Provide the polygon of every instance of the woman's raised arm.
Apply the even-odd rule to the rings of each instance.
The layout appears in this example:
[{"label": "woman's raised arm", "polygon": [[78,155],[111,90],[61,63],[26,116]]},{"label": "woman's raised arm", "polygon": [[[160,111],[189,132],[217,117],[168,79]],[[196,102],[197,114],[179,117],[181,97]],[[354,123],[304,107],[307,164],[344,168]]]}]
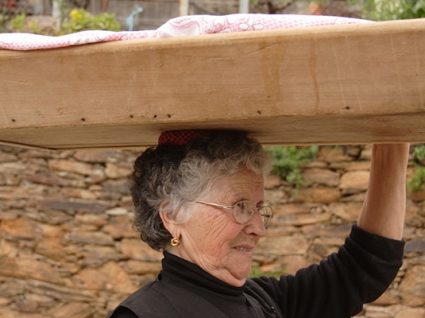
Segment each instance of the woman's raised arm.
[{"label": "woman's raised arm", "polygon": [[358,222],[358,226],[364,230],[385,237],[400,240],[403,234],[404,223],[406,207],[406,175],[409,156],[409,144],[381,144],[373,146],[369,185],[365,200]]}]

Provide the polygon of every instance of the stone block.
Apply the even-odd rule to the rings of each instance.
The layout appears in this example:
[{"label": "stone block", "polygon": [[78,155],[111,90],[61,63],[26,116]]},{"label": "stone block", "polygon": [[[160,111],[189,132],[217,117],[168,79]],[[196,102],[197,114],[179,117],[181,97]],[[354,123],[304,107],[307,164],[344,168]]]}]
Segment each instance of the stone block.
[{"label": "stone block", "polygon": [[0,186],[0,199],[12,200],[25,199],[23,200],[37,199],[41,199],[45,197],[46,193],[46,189],[45,187],[32,184],[23,184],[18,187],[14,186]]},{"label": "stone block", "polygon": [[329,162],[346,161],[350,161],[351,157],[346,154],[343,147],[325,146],[321,146],[317,158],[324,161]]},{"label": "stone block", "polygon": [[299,226],[311,224],[320,223],[328,221],[331,217],[331,213],[297,213],[295,214],[289,214],[282,216],[278,216],[274,217],[273,222],[273,223],[281,225],[290,225]]},{"label": "stone block", "polygon": [[104,214],[77,214],[75,217],[76,221],[80,222],[84,224],[95,225],[93,226],[99,227],[108,224],[108,216]]},{"label": "stone block", "polygon": [[142,275],[149,274],[158,274],[162,267],[160,262],[146,262],[134,260],[129,260],[123,264],[123,266],[127,273],[132,274]]},{"label": "stone block", "polygon": [[33,221],[26,218],[17,218],[19,219],[6,220],[2,220],[0,224],[0,232],[6,237],[17,239],[34,239],[40,236],[41,232],[39,227],[37,223]]},{"label": "stone block", "polygon": [[346,166],[345,170],[350,171],[369,171],[370,169],[370,161],[353,161],[355,162],[351,162]]},{"label": "stone block", "polygon": [[76,173],[80,175],[89,175],[93,173],[93,169],[92,165],[85,163],[69,160],[63,160],[51,159],[48,163],[49,168],[55,170],[70,172]]},{"label": "stone block", "polygon": [[115,207],[117,208],[110,209],[106,211],[106,214],[109,215],[115,216],[124,215],[128,215],[128,213],[129,213],[127,209],[120,207]]},{"label": "stone block", "polygon": [[0,297],[6,298],[7,299],[11,299],[15,296],[24,293],[26,285],[24,281],[20,281],[12,277],[13,278],[4,278],[2,277],[0,285]]},{"label": "stone block", "polygon": [[274,217],[275,216],[286,215],[302,213],[309,213],[311,209],[314,205],[310,204],[301,204],[303,203],[296,204],[291,203],[287,204],[280,204],[273,206]]},{"label": "stone block", "polygon": [[359,145],[347,145],[349,146],[345,146],[345,150],[346,154],[350,156],[351,157],[355,158],[359,157],[360,154],[362,150],[362,147]]},{"label": "stone block", "polygon": [[405,246],[405,252],[410,252],[425,253],[425,240],[423,239],[413,239],[415,240],[408,241]]},{"label": "stone block", "polygon": [[282,181],[280,177],[276,175],[268,175],[265,177],[264,184],[265,189],[272,189],[277,187],[281,185]]},{"label": "stone block", "polygon": [[[289,256],[284,256],[278,259],[277,262],[278,263],[280,267],[280,271],[284,274],[290,274],[288,275],[294,274],[299,270],[306,267],[310,265],[312,263],[304,256],[306,255],[287,255]],[[265,267],[264,270],[274,271],[273,270],[273,268],[269,268]]]},{"label": "stone block", "polygon": [[59,318],[67,318],[71,317],[76,318],[91,318],[97,312],[96,308],[92,305],[87,303],[77,302],[73,302],[69,303],[59,304],[48,311],[48,315],[52,317]]},{"label": "stone block", "polygon": [[81,265],[91,267],[97,267],[107,262],[112,261],[119,261],[125,258],[115,247],[104,246],[94,245],[85,245],[81,253],[82,260],[81,261]]},{"label": "stone block", "polygon": [[[47,171],[36,171],[38,172],[33,172],[27,173],[25,177],[28,181],[39,184],[51,186],[69,185],[69,181],[68,183],[65,179],[59,177],[55,174],[51,172]],[[84,183],[82,181],[81,186],[84,186]]]},{"label": "stone block", "polygon": [[371,145],[367,145],[361,152],[360,159],[365,160],[371,160],[372,156],[372,149]]},{"label": "stone block", "polygon": [[306,239],[302,236],[298,235],[293,236],[273,237],[274,238],[267,237],[263,238],[259,243],[256,249],[256,253],[261,254],[265,254],[279,256],[286,255],[304,255],[307,251],[309,245]]},{"label": "stone block", "polygon": [[13,154],[6,153],[2,151],[1,150],[3,149],[0,149],[0,162],[13,162],[17,161],[17,156]]},{"label": "stone block", "polygon": [[42,314],[35,314],[25,313],[25,314],[22,312],[7,308],[0,308],[0,317],[3,318],[18,318],[16,317],[25,318],[46,318],[46,315]]},{"label": "stone block", "polygon": [[112,193],[118,195],[119,198],[122,194],[128,194],[130,191],[130,185],[129,181],[126,179],[124,180],[108,180],[102,183],[102,188],[104,193],[108,194]]},{"label": "stone block", "polygon": [[0,173],[3,174],[12,174],[16,173],[19,174],[27,170],[27,166],[24,163],[20,162],[5,162],[1,163],[0,161]]},{"label": "stone block", "polygon": [[79,229],[74,229],[69,233],[65,235],[65,239],[72,243],[89,244],[95,244],[105,246],[113,246],[114,244],[114,240],[108,235],[104,233],[100,232],[84,232],[77,230]]},{"label": "stone block", "polygon": [[130,176],[132,172],[132,168],[129,166],[123,166],[111,163],[107,163],[106,166],[105,172],[107,177],[112,179],[125,178],[126,178]]},{"label": "stone block", "polygon": [[77,200],[73,201],[65,199],[59,199],[55,200],[49,199],[44,199],[39,202],[39,208],[45,210],[57,210],[65,212],[71,215],[73,215],[78,212],[94,213],[95,214],[103,213],[109,208],[111,203],[102,202],[97,200],[91,201],[87,201]]},{"label": "stone block", "polygon": [[126,256],[131,259],[150,262],[160,261],[163,257],[161,253],[152,249],[145,243],[140,240],[136,239],[128,239],[126,238],[121,241],[120,248],[121,252]]},{"label": "stone block", "polygon": [[403,304],[410,306],[425,306],[425,266],[417,265],[418,266],[413,266],[406,271],[406,274],[401,283],[400,288]]},{"label": "stone block", "polygon": [[11,258],[17,257],[17,256],[19,253],[18,247],[10,242],[4,239],[0,238],[0,257],[5,256]]},{"label": "stone block", "polygon": [[26,279],[32,279],[44,281],[53,283],[58,284],[64,284],[63,280],[50,263],[39,260],[31,256],[22,256],[22,254],[19,258],[15,258],[5,257],[0,258],[0,276],[12,277]]},{"label": "stone block", "polygon": [[[64,225],[73,220],[72,216],[64,212],[56,210],[49,210],[43,211],[39,209],[38,209],[34,211],[26,211],[25,214],[28,218],[32,219],[38,222],[42,222],[49,225]],[[41,228],[43,228],[42,225]]]},{"label": "stone block", "polygon": [[0,296],[0,317],[2,317],[1,314],[1,307],[2,307],[6,306],[12,302],[12,299],[3,297]]},{"label": "stone block", "polygon": [[61,241],[57,239],[59,238],[53,237],[49,238],[45,238],[37,242],[35,249],[35,253],[37,253],[41,255],[43,255],[55,261],[59,261],[63,260],[66,255],[63,244],[62,245]]},{"label": "stone block", "polygon": [[288,201],[289,196],[286,192],[286,191],[280,188],[275,190],[265,189],[264,195],[265,193],[265,200],[268,202],[273,202],[274,204],[279,203],[283,203]]},{"label": "stone block", "polygon": [[366,192],[361,192],[359,193],[352,194],[348,193],[349,194],[345,193],[344,195],[341,199],[340,201],[343,202],[364,202],[365,198],[365,196]]},{"label": "stone block", "polygon": [[396,305],[400,303],[400,297],[397,292],[391,289],[389,289],[376,300],[373,303],[376,305],[383,306]]},{"label": "stone block", "polygon": [[360,214],[362,206],[362,203],[358,202],[349,202],[345,203],[331,203],[330,207],[329,208],[332,213],[340,218],[345,221],[351,222],[355,222],[358,218]]},{"label": "stone block", "polygon": [[64,187],[60,189],[60,194],[62,197],[69,198],[83,199],[89,200],[93,200],[97,199],[97,197],[95,193],[84,189],[78,188],[77,188]]},{"label": "stone block", "polygon": [[425,318],[425,308],[405,308],[398,312],[394,318]]},{"label": "stone block", "polygon": [[389,306],[387,307],[371,305],[366,305],[365,308],[366,317],[369,318],[393,318],[395,313],[396,311],[397,313],[397,307],[393,307]]},{"label": "stone block", "polygon": [[351,171],[342,175],[340,182],[339,187],[343,190],[344,194],[350,194],[359,192],[364,191],[368,188],[369,177],[370,173],[367,171]]},{"label": "stone block", "polygon": [[103,231],[111,236],[115,239],[119,239],[124,237],[127,238],[138,238],[139,236],[135,229],[132,226],[130,218],[128,215],[122,216],[114,216],[109,219],[109,223],[103,226],[102,231]]},{"label": "stone block", "polygon": [[317,160],[312,160],[314,161],[309,162],[304,166],[306,169],[311,168],[324,168],[328,167],[328,164],[326,162]]},{"label": "stone block", "polygon": [[327,224],[316,224],[314,225],[302,226],[302,232],[307,238],[320,237],[333,237],[344,238],[348,236],[352,225],[350,224],[333,225]]},{"label": "stone block", "polygon": [[107,150],[87,149],[81,149],[83,150],[78,150],[74,153],[74,157],[79,160],[81,161],[93,163],[119,162],[123,160],[124,155],[122,152],[114,150]]},{"label": "stone block", "polygon": [[79,288],[75,287],[72,281],[68,277],[64,280],[65,284],[61,285],[37,280],[27,279],[24,281],[25,289],[30,290],[35,293],[45,295],[51,297],[55,299],[60,299],[64,303],[78,302],[82,302],[95,303],[97,299],[98,294],[96,291]]},{"label": "stone block", "polygon": [[337,186],[339,183],[339,173],[326,169],[305,169],[303,173],[303,179],[308,183],[306,184],[311,184],[329,186]]},{"label": "stone block", "polygon": [[295,193],[294,198],[297,202],[309,202],[324,203],[324,204],[338,201],[341,196],[340,190],[333,188],[318,187],[320,188],[312,188],[300,189]]},{"label": "stone block", "polygon": [[76,274],[73,278],[73,282],[77,287],[92,290],[114,290],[115,292],[128,294],[136,290],[137,286],[133,282],[123,268],[118,264],[114,262],[109,262],[97,269],[89,268],[83,269]]},{"label": "stone block", "polygon": [[425,190],[419,190],[421,191],[411,192],[409,190],[408,196],[412,201],[416,202],[420,202],[425,201]]}]

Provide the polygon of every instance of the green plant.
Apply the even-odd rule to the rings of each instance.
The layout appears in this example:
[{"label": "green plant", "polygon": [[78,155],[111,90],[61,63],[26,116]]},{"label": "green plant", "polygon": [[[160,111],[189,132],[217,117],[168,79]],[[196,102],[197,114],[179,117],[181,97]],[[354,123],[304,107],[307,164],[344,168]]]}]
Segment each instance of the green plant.
[{"label": "green plant", "polygon": [[6,15],[0,11],[0,33],[5,32],[6,32],[6,24],[8,20],[8,19],[7,15]]},{"label": "green plant", "polygon": [[413,161],[416,166],[414,173],[410,180],[408,182],[408,186],[409,190],[413,192],[417,192],[423,190],[425,190],[425,166],[424,168],[425,160],[425,145],[419,145],[414,148],[413,157]]},{"label": "green plant", "polygon": [[416,146],[414,150],[414,160],[420,163],[425,161],[425,145],[418,145],[420,146]]},{"label": "green plant", "polygon": [[254,263],[251,269],[251,271],[249,275],[250,278],[255,278],[263,276],[271,276],[278,277],[282,275],[282,272],[280,271],[262,271],[260,266],[256,263]]},{"label": "green plant", "polygon": [[83,9],[74,9],[70,11],[69,17],[63,24],[61,28],[61,33],[71,33],[86,30],[104,30],[118,31],[122,28],[119,23],[116,19],[114,15],[108,13],[104,13],[97,15],[92,15],[88,12]]},{"label": "green plant", "polygon": [[425,17],[425,0],[356,0],[350,0],[349,2],[354,5],[357,5],[361,7],[363,17],[374,20],[383,20],[406,19],[412,19],[416,18]]},{"label": "green plant", "polygon": [[415,169],[415,172],[411,179],[409,180],[408,184],[408,188],[413,192],[417,192],[423,190],[425,190],[425,167],[420,167]]},{"label": "green plant", "polygon": [[309,162],[315,158],[318,151],[318,146],[302,147],[298,147],[294,146],[282,147],[275,146],[266,148],[266,151],[271,155],[273,162],[273,167],[272,172],[282,177],[286,181],[292,185],[298,188],[303,185],[303,181],[301,168]]},{"label": "green plant", "polygon": [[[9,23],[9,28],[14,32],[20,32],[24,31],[33,33],[55,35],[60,35],[77,32],[85,30],[105,30],[118,31],[122,28],[113,14],[104,13],[97,15],[92,15],[83,9],[71,9],[69,16],[61,25],[59,29],[54,29],[42,30],[36,21],[29,21],[24,13],[15,16]],[[0,29],[2,24],[6,24],[5,18],[0,14]]]},{"label": "green plant", "polygon": [[22,32],[24,29],[26,21],[26,15],[25,13],[21,13],[14,17],[10,22],[10,28],[15,32]]}]

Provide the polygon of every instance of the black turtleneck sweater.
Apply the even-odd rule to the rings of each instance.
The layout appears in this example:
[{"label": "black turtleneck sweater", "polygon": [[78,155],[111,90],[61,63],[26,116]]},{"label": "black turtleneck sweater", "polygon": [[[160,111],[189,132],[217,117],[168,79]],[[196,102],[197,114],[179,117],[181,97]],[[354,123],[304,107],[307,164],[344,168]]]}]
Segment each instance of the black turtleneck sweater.
[{"label": "black turtleneck sweater", "polygon": [[278,279],[271,277],[263,277],[250,280],[242,287],[235,287],[217,279],[194,264],[166,252],[162,261],[162,270],[155,281],[140,289],[120,305],[109,318],[166,318],[170,317],[199,318],[223,318],[227,317],[266,318],[276,317],[293,318],[348,318],[360,312],[364,303],[370,302],[379,297],[393,280],[402,262],[403,242],[385,238],[366,232],[355,226],[344,244],[338,251],[320,263],[299,271],[293,276],[282,276]]}]

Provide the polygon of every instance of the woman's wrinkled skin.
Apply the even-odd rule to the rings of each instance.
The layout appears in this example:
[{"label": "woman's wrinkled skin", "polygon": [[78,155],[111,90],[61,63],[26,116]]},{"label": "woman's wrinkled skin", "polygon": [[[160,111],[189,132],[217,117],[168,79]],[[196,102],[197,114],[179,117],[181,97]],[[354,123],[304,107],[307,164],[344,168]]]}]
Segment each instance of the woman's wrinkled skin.
[{"label": "woman's wrinkled skin", "polygon": [[[261,237],[265,234],[265,230],[262,219],[258,213],[246,224],[239,224],[234,220],[230,211],[193,202],[189,206],[192,211],[192,217],[184,223],[175,222],[168,218],[166,214],[161,212],[161,216],[166,227],[174,237],[179,237],[181,242],[178,247],[170,247],[167,251],[176,255],[199,266],[204,270],[219,279],[233,286],[242,286],[250,272],[251,268],[253,250]],[[219,178],[213,183],[209,191],[197,199],[199,200],[226,205],[232,205],[241,200],[247,200],[256,207],[264,201],[263,176],[247,170],[242,170],[237,173]]]}]

